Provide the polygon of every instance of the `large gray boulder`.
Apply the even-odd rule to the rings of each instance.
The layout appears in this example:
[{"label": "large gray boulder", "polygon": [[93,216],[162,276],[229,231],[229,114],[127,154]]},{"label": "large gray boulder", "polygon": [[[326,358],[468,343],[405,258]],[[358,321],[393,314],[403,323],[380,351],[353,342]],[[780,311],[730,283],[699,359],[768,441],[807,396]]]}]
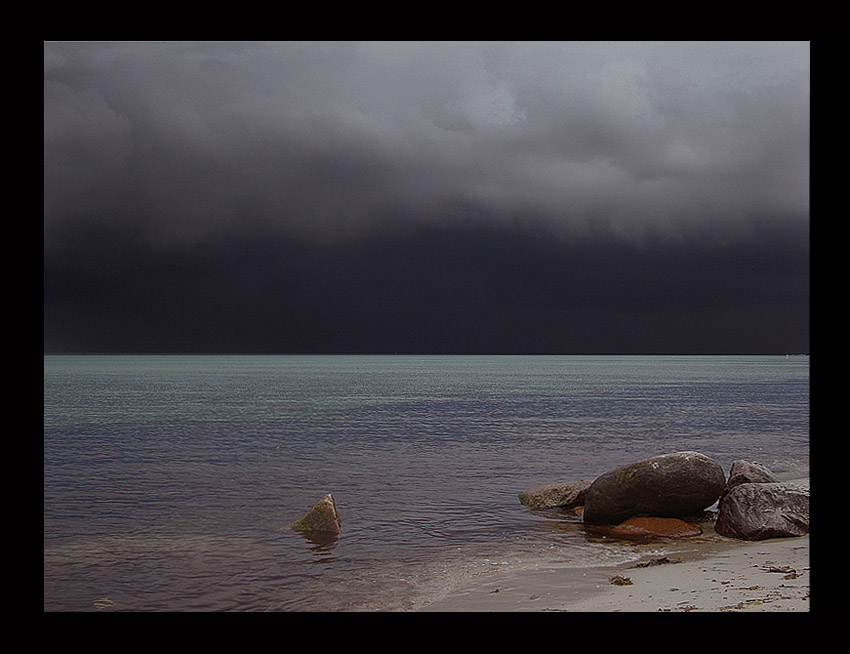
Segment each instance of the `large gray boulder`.
[{"label": "large gray boulder", "polygon": [[796,537],[806,535],[809,530],[809,501],[810,493],[807,485],[792,483],[767,482],[755,483],[741,483],[731,489],[720,501],[715,527],[717,533],[732,538],[747,540],[762,540],[771,538]]},{"label": "large gray boulder", "polygon": [[587,491],[583,521],[594,524],[618,524],[632,516],[681,517],[697,514],[717,501],[724,489],[726,481],[725,473],[719,463],[707,456],[697,452],[685,451],[654,457],[629,464],[608,472],[595,479]]},{"label": "large gray boulder", "polygon": [[532,509],[551,508],[559,507],[564,508],[571,508],[584,504],[587,491],[593,480],[579,480],[581,481],[548,484],[518,494],[518,498],[522,504]]}]

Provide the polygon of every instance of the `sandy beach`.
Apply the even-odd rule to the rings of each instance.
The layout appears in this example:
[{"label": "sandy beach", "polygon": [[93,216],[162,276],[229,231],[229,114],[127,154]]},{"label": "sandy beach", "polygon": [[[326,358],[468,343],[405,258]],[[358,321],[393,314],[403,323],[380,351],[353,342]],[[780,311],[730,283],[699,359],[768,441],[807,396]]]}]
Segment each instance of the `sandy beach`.
[{"label": "sandy beach", "polygon": [[421,607],[421,611],[466,612],[535,612],[540,611],[585,612],[804,612],[810,611],[809,535],[802,537],[751,542],[731,540],[665,557],[657,557],[611,567],[579,569],[552,565],[517,573],[495,574],[478,580],[444,598]]}]

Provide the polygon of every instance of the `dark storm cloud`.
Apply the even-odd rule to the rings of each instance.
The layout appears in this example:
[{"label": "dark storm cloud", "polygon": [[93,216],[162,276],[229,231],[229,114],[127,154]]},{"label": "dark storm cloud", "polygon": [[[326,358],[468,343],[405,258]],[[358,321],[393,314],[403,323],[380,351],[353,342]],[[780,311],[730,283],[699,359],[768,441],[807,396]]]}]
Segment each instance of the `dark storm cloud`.
[{"label": "dark storm cloud", "polygon": [[[807,43],[342,43],[46,43],[44,62],[45,346],[59,349],[392,350],[627,350],[631,348],[716,348],[807,348],[809,49]],[[704,325],[711,316],[725,325],[721,339]],[[770,324],[787,324],[783,337],[764,335]]]}]

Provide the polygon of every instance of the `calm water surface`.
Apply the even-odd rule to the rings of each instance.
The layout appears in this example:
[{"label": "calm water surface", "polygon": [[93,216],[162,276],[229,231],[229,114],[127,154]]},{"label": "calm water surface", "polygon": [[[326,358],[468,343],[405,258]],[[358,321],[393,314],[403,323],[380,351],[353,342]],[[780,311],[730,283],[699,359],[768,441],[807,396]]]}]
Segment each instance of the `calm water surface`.
[{"label": "calm water surface", "polygon": [[[644,544],[599,542],[561,514],[529,511],[518,502],[516,493],[545,483],[589,478],[636,459],[681,450],[697,450],[715,458],[727,469],[738,457],[760,462],[787,479],[809,475],[809,357],[351,356],[44,356],[44,609],[48,611],[146,610],[153,611],[405,610],[418,608],[474,576],[556,560],[581,566],[632,558],[646,552]],[[344,525],[339,538],[311,541],[288,526],[328,491],[333,493]]]}]

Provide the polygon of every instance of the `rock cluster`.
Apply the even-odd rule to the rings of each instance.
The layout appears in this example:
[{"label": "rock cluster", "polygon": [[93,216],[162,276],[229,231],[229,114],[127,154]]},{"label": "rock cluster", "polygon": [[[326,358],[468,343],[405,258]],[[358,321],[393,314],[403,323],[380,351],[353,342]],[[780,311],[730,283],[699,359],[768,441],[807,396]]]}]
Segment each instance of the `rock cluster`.
[{"label": "rock cluster", "polygon": [[559,507],[583,510],[583,522],[590,526],[616,526],[610,534],[622,536],[651,534],[669,537],[685,537],[701,533],[700,528],[684,521],[700,514],[717,502],[716,532],[726,537],[749,540],[805,535],[809,529],[809,489],[805,485],[779,482],[773,473],[762,465],[742,460],[733,461],[728,479],[717,461],[701,453],[686,451],[653,457],[625,465],[605,473],[594,480],[551,484],[520,493],[519,500],[531,509]]}]

